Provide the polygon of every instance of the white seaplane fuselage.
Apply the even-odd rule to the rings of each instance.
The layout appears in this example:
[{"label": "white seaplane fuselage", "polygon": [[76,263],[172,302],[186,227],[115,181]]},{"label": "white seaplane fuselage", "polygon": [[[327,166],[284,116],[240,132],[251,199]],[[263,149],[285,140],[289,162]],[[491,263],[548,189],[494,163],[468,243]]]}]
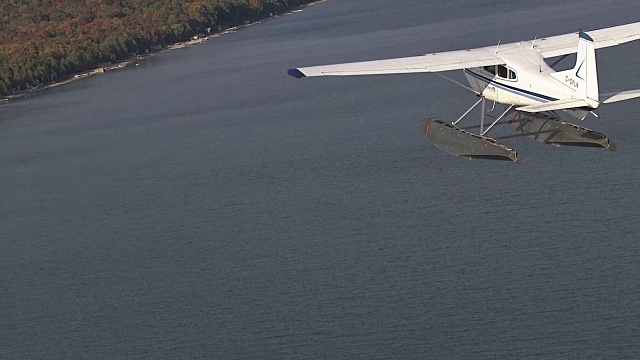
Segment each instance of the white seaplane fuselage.
[{"label": "white seaplane fuselage", "polygon": [[463,70],[470,87],[488,100],[504,104],[519,106],[533,105],[573,97],[576,93],[567,84],[563,84],[549,74],[557,72],[547,65],[543,58],[537,51],[528,49],[527,45],[523,44],[514,49],[510,49],[501,55],[507,65],[488,66],[481,68],[472,68]]}]

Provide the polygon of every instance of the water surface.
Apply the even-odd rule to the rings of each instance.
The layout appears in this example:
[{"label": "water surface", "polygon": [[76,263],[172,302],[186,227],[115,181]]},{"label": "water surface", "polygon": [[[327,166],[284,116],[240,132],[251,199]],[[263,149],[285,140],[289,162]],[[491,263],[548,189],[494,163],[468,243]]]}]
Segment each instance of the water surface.
[{"label": "water surface", "polygon": [[[601,108],[601,120],[589,119],[584,125],[611,136],[619,147],[615,154],[598,149],[555,148],[521,138],[510,142],[525,157],[523,165],[459,159],[436,149],[421,135],[422,120],[429,115],[452,120],[475,101],[473,95],[432,74],[295,80],[285,75],[287,68],[412,55],[510,42],[638,21],[640,10],[636,1],[501,1],[465,2],[332,0],[197,46],[154,56],[134,67],[62,86],[25,100],[0,105],[0,274],[0,356],[6,358],[403,358],[636,359],[640,357],[640,244],[640,153],[639,102],[630,101]],[[639,88],[638,43],[598,51],[601,92]]]}]

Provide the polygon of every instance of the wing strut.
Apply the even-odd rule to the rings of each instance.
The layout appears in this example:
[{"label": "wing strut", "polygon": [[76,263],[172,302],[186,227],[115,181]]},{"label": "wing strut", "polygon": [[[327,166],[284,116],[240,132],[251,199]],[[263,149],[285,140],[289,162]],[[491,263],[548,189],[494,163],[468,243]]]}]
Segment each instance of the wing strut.
[{"label": "wing strut", "polygon": [[464,88],[474,93],[479,96],[481,95],[480,93],[473,89],[453,79],[441,74],[442,73],[434,73],[437,75],[447,80]]}]

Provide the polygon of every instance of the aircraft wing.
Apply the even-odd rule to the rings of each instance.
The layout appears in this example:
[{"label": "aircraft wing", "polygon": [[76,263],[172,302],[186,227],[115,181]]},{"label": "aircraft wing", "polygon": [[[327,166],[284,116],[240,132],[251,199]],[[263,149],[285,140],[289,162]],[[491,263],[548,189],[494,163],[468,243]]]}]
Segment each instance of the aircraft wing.
[{"label": "aircraft wing", "polygon": [[[594,41],[596,49],[619,45],[628,42],[636,40],[640,40],[640,22],[639,22],[624,25],[586,32]],[[535,39],[533,48],[539,52],[545,58],[547,58],[576,53],[578,44],[577,39],[577,33],[568,34],[538,39]]]},{"label": "aircraft wing", "polygon": [[495,54],[494,47],[444,52],[411,57],[361,62],[289,69],[288,74],[296,78],[322,76],[342,76],[365,75],[394,74],[431,72],[438,72],[493,65],[504,64],[504,60]]},{"label": "aircraft wing", "polygon": [[[504,51],[511,52],[522,46],[521,42],[473,49],[434,53],[419,56],[381,60],[319,66],[289,69],[288,74],[296,78],[322,76],[343,76],[364,75],[397,74],[447,71],[503,64],[505,63],[501,56]],[[594,40],[596,48],[601,48],[618,45],[623,43],[640,39],[640,22],[586,32]],[[568,34],[538,39],[531,42],[533,48],[546,58],[576,53],[578,44],[577,33]]]}]

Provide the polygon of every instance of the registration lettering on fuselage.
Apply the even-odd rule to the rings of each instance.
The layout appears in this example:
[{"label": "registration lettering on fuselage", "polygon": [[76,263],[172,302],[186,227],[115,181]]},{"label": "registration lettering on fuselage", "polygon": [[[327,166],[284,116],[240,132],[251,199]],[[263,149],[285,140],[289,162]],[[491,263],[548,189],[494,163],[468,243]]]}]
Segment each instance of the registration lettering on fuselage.
[{"label": "registration lettering on fuselage", "polygon": [[568,76],[565,77],[565,82],[571,86],[577,89],[578,89],[579,85],[579,83],[574,79]]}]

